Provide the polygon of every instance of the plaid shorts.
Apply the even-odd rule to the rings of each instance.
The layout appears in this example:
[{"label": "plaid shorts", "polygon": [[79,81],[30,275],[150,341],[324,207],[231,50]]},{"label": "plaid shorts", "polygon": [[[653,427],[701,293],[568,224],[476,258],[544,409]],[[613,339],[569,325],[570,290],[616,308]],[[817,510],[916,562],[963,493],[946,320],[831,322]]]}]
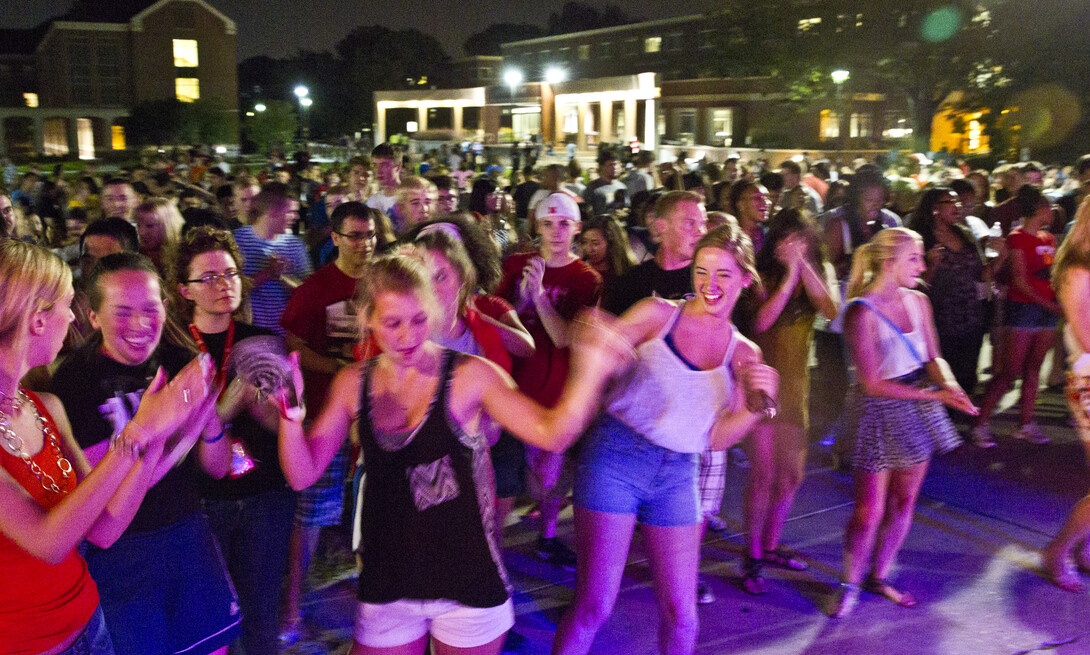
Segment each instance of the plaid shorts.
[{"label": "plaid shorts", "polygon": [[314,484],[300,492],[294,518],[294,526],[301,528],[313,528],[340,525],[342,521],[347,479],[352,445],[346,439],[322,475]]},{"label": "plaid shorts", "polygon": [[701,455],[700,461],[699,482],[701,509],[703,515],[717,515],[720,511],[725,489],[725,484],[728,460],[728,454],[726,450],[715,450],[707,449]]}]

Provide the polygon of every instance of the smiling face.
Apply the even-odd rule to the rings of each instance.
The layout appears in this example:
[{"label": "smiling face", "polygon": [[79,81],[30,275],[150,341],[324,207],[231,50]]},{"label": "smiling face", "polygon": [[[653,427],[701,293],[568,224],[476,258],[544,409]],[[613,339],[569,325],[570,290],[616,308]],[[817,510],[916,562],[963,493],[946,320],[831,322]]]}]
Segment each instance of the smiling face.
[{"label": "smiling face", "polygon": [[143,270],[124,270],[103,275],[98,281],[102,292],[102,302],[97,310],[92,310],[89,315],[92,326],[102,332],[104,353],[113,360],[129,366],[141,364],[150,357],[158,345],[165,319],[165,308],[157,276]]},{"label": "smiling face", "polygon": [[374,304],[367,319],[367,325],[382,352],[391,358],[395,364],[402,366],[411,366],[418,361],[430,331],[430,318],[425,304],[421,296],[423,291],[404,293],[389,291],[382,291],[375,297]]},{"label": "smiling face", "polygon": [[[205,314],[219,316],[232,313],[237,310],[241,302],[242,283],[237,264],[231,254],[222,250],[213,250],[196,255],[190,262],[188,273],[190,282],[179,283],[179,293],[186,299],[194,302],[197,309]],[[203,281],[204,277],[210,277],[211,283]]]},{"label": "smiling face", "polygon": [[599,229],[588,229],[583,232],[581,240],[584,258],[591,266],[600,264],[604,261],[607,255],[608,245],[605,237]]},{"label": "smiling face", "polygon": [[729,317],[742,290],[751,284],[751,276],[740,267],[735,257],[728,251],[712,247],[704,247],[696,255],[693,268],[693,285],[697,300],[708,314],[719,317]]},{"label": "smiling face", "polygon": [[768,199],[768,193],[765,187],[759,185],[748,188],[739,200],[738,207],[741,220],[753,223],[762,223],[768,220],[770,205]]},{"label": "smiling face", "polygon": [[958,195],[954,191],[944,195],[936,201],[933,211],[935,216],[936,223],[942,223],[948,225],[953,225],[961,220],[962,216],[961,209],[961,201]]},{"label": "smiling face", "polygon": [[70,283],[58,301],[46,304],[40,310],[40,317],[43,321],[42,339],[42,348],[38,351],[42,354],[41,358],[34,362],[34,365],[48,365],[54,361],[62,348],[70,324],[74,321],[75,317],[71,307],[74,296],[73,288]]},{"label": "smiling face", "polygon": [[922,241],[918,239],[913,239],[902,244],[897,250],[893,258],[885,261],[883,265],[885,272],[893,278],[900,287],[915,288],[919,283],[919,278],[926,269],[926,262],[924,254]]}]

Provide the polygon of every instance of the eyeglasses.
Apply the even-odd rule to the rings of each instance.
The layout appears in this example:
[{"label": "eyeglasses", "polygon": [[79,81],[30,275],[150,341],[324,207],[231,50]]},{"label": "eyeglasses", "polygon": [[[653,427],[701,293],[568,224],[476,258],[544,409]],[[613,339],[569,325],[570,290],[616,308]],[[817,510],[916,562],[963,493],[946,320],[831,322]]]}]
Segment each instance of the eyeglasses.
[{"label": "eyeglasses", "polygon": [[951,204],[960,206],[962,203],[958,200],[949,199],[945,199],[937,202],[938,205]]},{"label": "eyeglasses", "polygon": [[377,233],[373,231],[369,232],[360,232],[348,233],[334,232],[339,236],[346,239],[351,242],[356,243],[367,240],[373,240],[377,238]]},{"label": "eyeglasses", "polygon": [[186,280],[183,282],[187,284],[194,283],[200,283],[210,287],[221,281],[226,281],[229,283],[241,277],[241,272],[237,270],[230,270],[221,274],[213,273],[209,273],[195,279]]}]

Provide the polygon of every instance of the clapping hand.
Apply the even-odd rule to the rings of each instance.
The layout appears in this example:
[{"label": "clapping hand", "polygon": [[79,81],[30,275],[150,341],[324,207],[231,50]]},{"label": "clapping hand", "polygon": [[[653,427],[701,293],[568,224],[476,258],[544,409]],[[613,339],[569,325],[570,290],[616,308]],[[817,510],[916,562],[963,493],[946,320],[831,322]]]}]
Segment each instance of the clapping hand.
[{"label": "clapping hand", "polygon": [[133,419],[147,434],[148,440],[165,440],[176,432],[183,424],[206,411],[208,404],[214,404],[215,395],[211,388],[215,372],[210,356],[202,353],[187,365],[167,384],[165,372],[160,368],[143,395],[137,412]]}]

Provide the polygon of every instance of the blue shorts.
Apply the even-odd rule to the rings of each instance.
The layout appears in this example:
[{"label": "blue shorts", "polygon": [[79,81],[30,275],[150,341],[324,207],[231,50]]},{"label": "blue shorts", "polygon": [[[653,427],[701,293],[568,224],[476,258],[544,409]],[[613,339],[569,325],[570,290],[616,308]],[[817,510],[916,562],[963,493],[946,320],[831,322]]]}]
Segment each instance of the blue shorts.
[{"label": "blue shorts", "polygon": [[701,521],[700,499],[698,484],[700,454],[675,452],[652,443],[623,423],[607,414],[602,414],[588,433],[577,467],[574,494],[574,504],[584,509],[606,513],[635,515],[641,524],[662,527],[673,527],[693,525]]},{"label": "blue shorts", "polygon": [[106,626],[101,607],[98,607],[84,629],[72,644],[57,655],[115,655],[113,644]]},{"label": "blue shorts", "polygon": [[317,528],[340,525],[343,517],[346,486],[352,447],[347,438],[332,458],[329,465],[316,482],[299,493],[294,519],[294,525],[301,528]]},{"label": "blue shorts", "polygon": [[1050,330],[1056,327],[1058,320],[1058,315],[1035,303],[1027,303],[1009,300],[1005,303],[1004,312],[1004,325],[1015,329],[1034,330]]},{"label": "blue shorts", "polygon": [[206,655],[230,644],[240,636],[241,615],[236,594],[206,518],[198,512],[173,524],[151,532],[124,536],[107,550],[89,546],[86,556],[89,570],[99,589],[101,605],[116,652],[120,655]]}]

